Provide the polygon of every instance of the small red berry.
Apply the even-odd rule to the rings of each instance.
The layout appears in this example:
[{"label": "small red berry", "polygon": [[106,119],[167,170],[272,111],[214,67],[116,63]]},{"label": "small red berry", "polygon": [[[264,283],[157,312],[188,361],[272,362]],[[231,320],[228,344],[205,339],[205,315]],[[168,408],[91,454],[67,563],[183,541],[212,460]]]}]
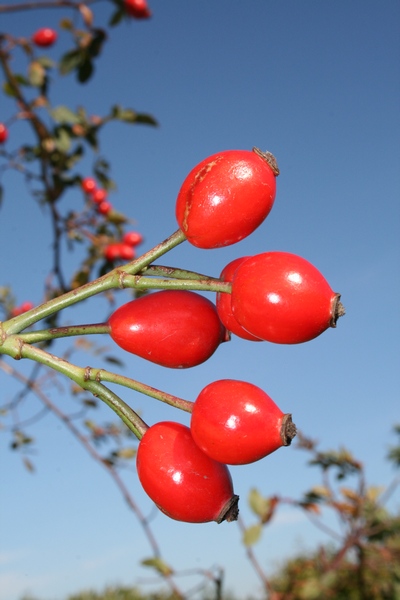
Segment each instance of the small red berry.
[{"label": "small red berry", "polygon": [[135,257],[135,253],[134,249],[130,246],[124,243],[122,243],[118,246],[120,246],[120,257],[125,260],[131,260]]},{"label": "small red berry", "polygon": [[324,277],[311,263],[297,255],[285,252],[266,252],[249,258],[239,265],[233,276],[231,300],[233,314],[242,327],[254,335],[266,341],[285,344],[294,344],[308,341],[316,337],[330,327],[335,327],[338,318],[345,313],[340,300],[340,295],[334,292]]},{"label": "small red berry", "polygon": [[196,523],[231,521],[236,520],[238,515],[238,496],[234,495],[232,481],[228,468],[223,464],[210,458],[200,450],[193,440],[189,428],[184,425],[173,422],[160,422],[147,429],[139,444],[136,463],[139,480],[145,491],[162,512],[173,519],[185,522]]},{"label": "small red berry", "polygon": [[133,17],[138,19],[142,19],[151,17],[151,12],[149,8],[146,0],[124,0],[123,3],[126,13]]},{"label": "small red berry", "polygon": [[11,311],[11,316],[14,317],[18,316],[30,310],[34,307],[33,303],[29,301],[25,301],[20,305],[16,307],[14,307]]},{"label": "small red berry", "polygon": [[176,218],[180,228],[190,243],[200,248],[214,248],[234,244],[252,233],[265,220],[273,205],[276,192],[276,174],[279,172],[275,166],[272,155],[254,149],[254,151],[234,150],[217,153],[207,158],[194,167],[184,181],[177,197],[176,206]]},{"label": "small red berry", "polygon": [[111,337],[122,349],[165,367],[174,368],[188,368],[203,363],[214,353],[219,345],[227,339],[227,333],[219,318],[214,304],[202,295],[187,290],[165,290],[146,295],[125,304],[116,310],[110,317],[108,321]]},{"label": "small red berry", "polygon": [[141,244],[143,241],[143,237],[139,232],[133,231],[129,231],[131,232],[126,232],[123,237],[123,242],[128,245],[132,246],[136,246]]},{"label": "small red berry", "polygon": [[112,209],[113,208],[111,203],[107,201],[103,201],[97,205],[97,210],[100,214],[107,215]]},{"label": "small red berry", "polygon": [[58,35],[56,31],[50,28],[41,28],[34,33],[32,37],[32,41],[38,46],[43,47],[48,47],[54,44],[57,39]]},{"label": "small red berry", "polygon": [[135,253],[133,249],[125,244],[119,242],[117,243],[109,244],[105,247],[104,251],[104,255],[107,261],[111,262],[115,262],[117,260],[131,260],[135,257]]},{"label": "small red berry", "polygon": [[87,177],[82,180],[81,185],[82,189],[86,194],[90,194],[94,192],[96,190],[97,186],[95,179],[94,179],[90,177]]},{"label": "small red berry", "polygon": [[96,204],[100,204],[106,200],[108,195],[106,190],[104,189],[94,189],[91,194],[92,199]]},{"label": "small red berry", "polygon": [[5,124],[4,123],[0,123],[0,144],[1,144],[5,143],[8,138],[8,130]]},{"label": "small red berry", "polygon": [[[222,322],[229,331],[244,339],[252,341],[263,341],[254,336],[243,328],[233,315],[231,303],[231,293],[217,293],[216,300],[216,305],[217,311]],[[220,274],[220,279],[231,282],[234,274],[239,265],[249,257],[242,257],[234,260],[227,265]]]},{"label": "small red berry", "polygon": [[252,463],[259,460],[283,446],[289,445],[296,432],[296,429],[289,414],[285,415],[265,392],[253,384],[242,381],[225,379],[213,382],[204,388],[198,396],[193,406],[190,429],[194,440],[201,450],[214,459],[223,463],[235,465]]}]

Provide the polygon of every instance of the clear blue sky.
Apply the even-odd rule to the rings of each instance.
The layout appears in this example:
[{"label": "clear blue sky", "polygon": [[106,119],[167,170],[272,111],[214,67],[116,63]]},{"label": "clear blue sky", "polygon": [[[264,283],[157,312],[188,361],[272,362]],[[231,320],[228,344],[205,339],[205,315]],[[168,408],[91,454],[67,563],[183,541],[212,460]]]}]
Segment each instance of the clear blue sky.
[{"label": "clear blue sky", "polygon": [[[341,296],[348,312],[336,328],[307,344],[292,347],[250,343],[237,339],[222,346],[209,362],[191,371],[169,371],[125,355],[125,373],[179,396],[191,399],[214,378],[235,377],[257,383],[288,413],[305,434],[321,440],[324,449],[347,445],[366,465],[370,483],[386,485],[394,474],[383,458],[391,441],[391,426],[399,420],[399,201],[400,193],[399,46],[400,4],[393,0],[274,2],[267,0],[196,2],[152,0],[153,19],[132,22],[113,29],[91,84],[78,88],[71,77],[64,80],[51,92],[54,104],[86,105],[93,114],[104,114],[114,102],[153,114],[161,125],[155,129],[112,124],[101,134],[103,153],[109,158],[118,188],[111,201],[134,219],[146,239],[144,249],[150,248],[175,230],[174,201],[184,177],[197,162],[219,150],[257,147],[274,152],[281,170],[275,205],[266,222],[250,237],[235,246],[211,252],[180,246],[164,262],[217,276],[227,262],[239,256],[280,249],[300,254],[318,267]],[[52,600],[87,587],[101,588],[107,583],[136,584],[150,575],[138,562],[152,553],[138,525],[105,472],[92,462],[59,423],[48,416],[30,430],[38,440],[34,475],[25,471],[17,455],[8,451],[9,435],[2,431],[0,438],[0,600],[18,600],[26,591],[45,600]],[[0,285],[12,284],[19,300],[41,301],[43,279],[50,266],[50,245],[40,208],[34,204],[16,174],[8,174],[3,179],[6,190],[0,221],[3,254],[0,266]],[[235,524],[195,526],[174,522],[157,513],[151,521],[166,560],[179,570],[224,565],[227,588],[244,595],[260,593],[258,578],[247,562]],[[245,501],[250,487],[257,486],[263,494],[299,495],[318,480],[317,472],[305,466],[305,456],[291,446],[252,466],[231,468],[245,521],[252,523]],[[327,539],[297,513],[285,507],[255,549],[262,565],[269,570],[283,557]],[[27,36],[42,24],[57,28],[62,11],[49,10],[1,16],[0,29]],[[125,397],[149,422],[176,417],[174,410],[131,392]],[[122,476],[144,513],[151,513],[151,503],[142,492],[133,469]],[[100,302],[69,313],[66,322],[93,320],[93,305],[100,308],[94,320],[103,320],[106,305]],[[28,126],[21,122],[11,128],[9,145],[23,142]],[[111,9],[106,1],[94,6],[97,24],[105,23]],[[68,46],[68,34],[61,31],[59,42],[48,54],[55,57]],[[0,97],[0,121],[10,117],[13,105]],[[12,396],[14,387],[1,375],[2,401]],[[98,420],[114,419],[106,407],[98,412]],[[64,411],[71,401],[66,394],[59,399]],[[96,358],[79,355],[82,366]],[[72,270],[77,256],[66,257]],[[90,175],[91,158],[82,163]],[[192,580],[181,579],[183,589]],[[69,201],[81,202],[78,194]]]}]

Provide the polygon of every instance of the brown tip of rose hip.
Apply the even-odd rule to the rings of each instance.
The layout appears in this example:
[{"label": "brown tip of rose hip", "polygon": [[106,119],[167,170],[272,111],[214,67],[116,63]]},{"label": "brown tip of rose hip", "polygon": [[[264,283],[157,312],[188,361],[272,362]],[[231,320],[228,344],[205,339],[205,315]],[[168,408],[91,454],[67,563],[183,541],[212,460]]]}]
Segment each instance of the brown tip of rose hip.
[{"label": "brown tip of rose hip", "polygon": [[268,151],[264,152],[259,149],[260,148],[254,147],[252,148],[253,152],[254,152],[264,160],[269,165],[273,172],[276,177],[280,174],[280,171],[278,167],[277,161],[274,155]]},{"label": "brown tip of rose hip", "polygon": [[234,494],[231,499],[226,503],[219,514],[215,520],[219,524],[224,521],[230,522],[238,520],[239,510],[238,506],[239,496]]},{"label": "brown tip of rose hip", "polygon": [[330,324],[331,327],[335,328],[338,320],[340,317],[344,316],[346,311],[344,305],[340,302],[341,295],[337,293],[334,297],[332,305],[332,315],[331,319]]},{"label": "brown tip of rose hip", "polygon": [[280,433],[281,440],[283,446],[289,446],[296,435],[297,431],[296,425],[293,423],[291,414],[285,414],[282,419],[282,423]]}]

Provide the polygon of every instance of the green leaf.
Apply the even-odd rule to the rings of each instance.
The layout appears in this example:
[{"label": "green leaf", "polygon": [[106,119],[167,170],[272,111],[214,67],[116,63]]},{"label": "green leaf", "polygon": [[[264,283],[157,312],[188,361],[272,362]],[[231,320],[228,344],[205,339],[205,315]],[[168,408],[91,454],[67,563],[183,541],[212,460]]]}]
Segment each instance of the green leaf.
[{"label": "green leaf", "polygon": [[158,126],[158,123],[156,119],[150,115],[143,113],[136,113],[136,120],[135,122],[139,124],[143,124],[155,126]]},{"label": "green leaf", "polygon": [[68,30],[72,31],[74,27],[73,24],[72,20],[68,18],[62,18],[59,24],[61,29]]},{"label": "green leaf", "polygon": [[85,59],[80,65],[78,69],[78,81],[81,83],[85,83],[89,80],[93,73],[94,69],[93,64],[90,58]]},{"label": "green leaf", "polygon": [[71,137],[67,129],[63,127],[59,127],[61,128],[57,128],[56,132],[55,143],[58,150],[62,152],[66,152],[70,149],[71,143]]},{"label": "green leaf", "polygon": [[109,26],[115,26],[119,24],[126,14],[124,10],[122,8],[118,8],[112,15],[109,21]]},{"label": "green leaf", "polygon": [[65,75],[76,69],[82,62],[85,58],[85,52],[80,49],[75,49],[70,51],[63,55],[60,61],[59,66],[59,70],[61,75]]},{"label": "green leaf", "polygon": [[249,527],[244,531],[242,540],[244,545],[248,547],[254,544],[260,539],[262,531],[262,525],[259,523]]},{"label": "green leaf", "polygon": [[60,105],[51,110],[50,113],[52,117],[56,122],[63,123],[80,123],[80,118],[70,109],[64,105]]},{"label": "green leaf", "polygon": [[164,576],[168,576],[173,574],[173,569],[166,563],[160,558],[148,558],[150,559],[145,559],[141,561],[141,565],[154,568],[157,572]]},{"label": "green leaf", "polygon": [[44,67],[37,61],[32,61],[29,66],[28,71],[28,75],[30,84],[35,87],[41,87],[45,81],[46,73]]},{"label": "green leaf", "polygon": [[105,31],[101,29],[96,29],[87,50],[90,57],[96,58],[101,52],[102,46],[107,37]]},{"label": "green leaf", "polygon": [[104,359],[106,362],[117,365],[118,366],[123,367],[124,365],[123,361],[112,356],[105,356]]},{"label": "green leaf", "polygon": [[37,61],[43,68],[48,69],[52,68],[55,66],[55,62],[53,60],[46,56],[41,56],[36,59],[36,63]]},{"label": "green leaf", "polygon": [[270,502],[269,498],[266,498],[261,495],[257,489],[252,488],[249,493],[248,502],[251,509],[258,517],[262,518],[268,511],[270,506]]},{"label": "green leaf", "polygon": [[133,447],[125,447],[127,448],[122,448],[114,453],[114,456],[127,460],[133,459],[136,455],[137,451],[137,449]]},{"label": "green leaf", "polygon": [[111,118],[117,119],[129,123],[147,124],[150,125],[157,126],[158,122],[150,115],[143,113],[138,113],[132,109],[128,108],[124,109],[118,105],[112,106],[111,114]]}]

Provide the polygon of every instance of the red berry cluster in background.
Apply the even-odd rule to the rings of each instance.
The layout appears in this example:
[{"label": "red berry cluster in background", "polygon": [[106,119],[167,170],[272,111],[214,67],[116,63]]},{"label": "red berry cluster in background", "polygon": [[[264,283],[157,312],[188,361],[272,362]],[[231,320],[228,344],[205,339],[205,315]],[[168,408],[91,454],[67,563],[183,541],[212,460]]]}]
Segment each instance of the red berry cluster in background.
[{"label": "red berry cluster in background", "polygon": [[15,306],[11,311],[11,316],[14,317],[18,316],[30,310],[34,307],[33,303],[29,301],[24,301],[24,302],[19,305],[20,306]]},{"label": "red berry cluster in background", "polygon": [[[134,259],[136,255],[136,247],[140,245],[143,241],[143,237],[139,232],[133,231],[128,231],[122,237],[122,239],[116,242],[109,243],[105,246],[103,251],[104,257],[109,263],[113,263],[117,261],[130,261]],[[97,213],[102,216],[106,217],[112,213],[114,209],[112,204],[108,200],[108,194],[107,190],[98,186],[96,180],[91,177],[85,177],[81,182],[81,187],[86,196],[94,206]]]},{"label": "red berry cluster in background", "polygon": [[[239,257],[225,266],[218,281],[230,284],[230,290],[217,293],[215,305],[198,293],[185,290],[167,290],[155,292],[127,303],[116,310],[108,319],[108,331],[113,341],[126,351],[165,367],[174,368],[189,368],[202,363],[212,356],[221,343],[230,339],[231,334],[249,341],[297,344],[311,340],[330,327],[335,327],[337,319],[344,313],[339,294],[335,293],[320,272],[308,261],[294,254],[283,252],[265,252],[254,256]],[[191,418],[190,427],[172,422],[159,422],[148,428],[139,442],[137,461],[138,476],[144,489],[163,513],[175,519],[191,522],[234,520],[238,515],[237,500],[227,466],[252,463],[291,443],[297,431],[290,414],[284,413],[264,391],[251,383],[235,379],[224,379],[208,384],[190,405]],[[267,217],[275,200],[278,169],[273,155],[254,149],[219,152],[202,161],[187,176],[177,196],[176,219],[188,242],[199,248],[210,249],[231,245],[251,234]]]}]

